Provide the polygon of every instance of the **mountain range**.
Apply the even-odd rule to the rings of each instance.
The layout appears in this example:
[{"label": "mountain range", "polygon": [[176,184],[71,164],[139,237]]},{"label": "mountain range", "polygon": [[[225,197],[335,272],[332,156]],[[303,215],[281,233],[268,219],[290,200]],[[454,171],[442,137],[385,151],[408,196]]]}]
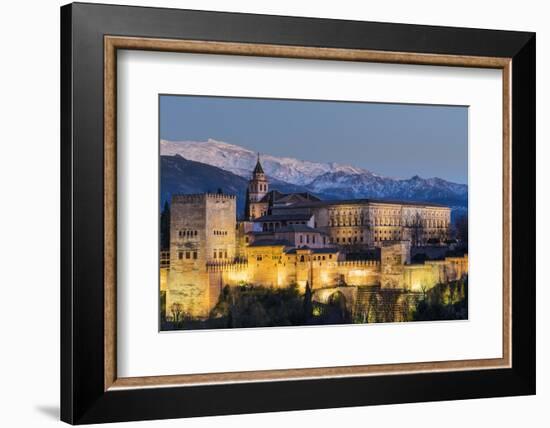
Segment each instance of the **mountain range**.
[{"label": "mountain range", "polygon": [[[402,179],[382,176],[365,169],[343,164],[314,162],[262,154],[261,162],[270,182],[270,188],[285,192],[301,192],[308,191],[324,199],[340,199],[363,198],[392,199],[441,203],[453,207],[453,217],[467,211],[468,191],[467,185],[450,182],[440,178],[423,178],[417,175],[408,179]],[[193,193],[220,190],[237,195],[239,213],[243,208],[247,183],[257,160],[257,153],[240,146],[210,139],[202,142],[192,141],[173,141],[161,140],[161,203],[169,199],[172,193]]]}]

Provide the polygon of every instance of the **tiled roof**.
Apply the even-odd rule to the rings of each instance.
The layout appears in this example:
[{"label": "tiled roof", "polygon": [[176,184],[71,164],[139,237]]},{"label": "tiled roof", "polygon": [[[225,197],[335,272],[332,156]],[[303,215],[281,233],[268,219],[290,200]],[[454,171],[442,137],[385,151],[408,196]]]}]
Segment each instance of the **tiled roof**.
[{"label": "tiled roof", "polygon": [[254,219],[255,222],[281,221],[286,221],[284,220],[293,221],[297,221],[302,220],[306,221],[311,218],[311,214],[273,214],[271,215],[267,215]]},{"label": "tiled roof", "polygon": [[289,225],[281,227],[275,229],[273,233],[284,232],[301,232],[318,233],[325,234],[321,230],[313,228],[309,226],[305,225]]},{"label": "tiled roof", "polygon": [[260,173],[258,174],[264,174],[264,171],[260,162],[259,153],[258,156],[257,162],[253,171],[254,174]]},{"label": "tiled roof", "polygon": [[[362,199],[332,200],[326,200],[302,202],[299,202],[288,206],[289,209],[296,208],[311,208],[336,205],[354,205],[371,203],[375,203],[395,205],[422,206],[430,206],[448,208],[444,205],[435,203],[425,202],[405,201],[364,198]],[[286,207],[277,207],[277,209],[283,209]]]},{"label": "tiled roof", "polygon": [[286,254],[296,254],[297,250],[303,249],[304,250],[310,250],[315,254],[334,254],[340,251],[337,247],[313,248],[312,248],[305,246],[302,247],[298,248],[292,248],[287,251],[286,250]]},{"label": "tiled roof", "polygon": [[253,242],[253,243],[248,246],[253,247],[274,246],[286,246],[291,247],[292,245],[289,241],[285,240],[271,239],[260,239],[262,240],[257,240]]},{"label": "tiled roof", "polygon": [[320,201],[320,198],[308,192],[292,193],[283,193],[277,190],[272,190],[264,195],[260,201],[261,202],[268,202],[272,203],[279,204],[287,203],[295,201],[294,203],[302,202],[315,201]]}]

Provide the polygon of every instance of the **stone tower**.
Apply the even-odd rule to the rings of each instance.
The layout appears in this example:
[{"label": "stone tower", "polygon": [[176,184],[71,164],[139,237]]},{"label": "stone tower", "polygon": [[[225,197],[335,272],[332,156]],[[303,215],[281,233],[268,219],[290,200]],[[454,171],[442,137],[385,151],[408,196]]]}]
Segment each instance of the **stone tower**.
[{"label": "stone tower", "polygon": [[247,217],[251,220],[267,214],[267,203],[261,202],[265,195],[268,193],[269,187],[268,181],[260,162],[260,157],[258,153],[258,157],[256,165],[252,173],[252,177],[249,182],[247,190],[247,199],[246,203],[247,209]]},{"label": "stone tower", "polygon": [[232,262],[235,258],[236,244],[235,238],[236,200],[235,196],[220,194],[196,194],[192,195],[176,195],[172,196],[170,226],[170,267],[169,271],[166,298],[166,315],[170,318],[173,304],[178,304],[182,313],[195,317],[206,317],[219,298],[220,287],[216,284],[210,284],[207,268],[207,264],[223,264]]}]

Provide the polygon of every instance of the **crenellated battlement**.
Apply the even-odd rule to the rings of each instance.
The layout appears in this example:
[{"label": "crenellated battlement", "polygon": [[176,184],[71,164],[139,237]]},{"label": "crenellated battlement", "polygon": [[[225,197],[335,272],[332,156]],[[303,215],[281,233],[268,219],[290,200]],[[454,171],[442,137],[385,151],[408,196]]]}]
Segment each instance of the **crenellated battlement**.
[{"label": "crenellated battlement", "polygon": [[236,196],[227,194],[219,193],[201,193],[199,194],[180,194],[172,195],[172,203],[178,203],[201,202],[207,200],[236,200]]},{"label": "crenellated battlement", "polygon": [[380,261],[378,260],[356,260],[348,261],[344,260],[342,261],[338,261],[337,264],[340,267],[368,267],[379,268],[380,266]]},{"label": "crenellated battlement", "polygon": [[234,272],[243,271],[248,269],[248,264],[246,261],[234,262],[213,262],[211,261],[206,264],[206,268],[207,272]]}]

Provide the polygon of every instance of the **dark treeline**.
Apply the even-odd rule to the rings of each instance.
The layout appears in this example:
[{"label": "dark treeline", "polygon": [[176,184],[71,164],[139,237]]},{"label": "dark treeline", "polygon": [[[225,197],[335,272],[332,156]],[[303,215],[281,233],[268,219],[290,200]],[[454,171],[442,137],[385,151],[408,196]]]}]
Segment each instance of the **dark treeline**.
[{"label": "dark treeline", "polygon": [[259,286],[244,285],[239,287],[225,287],[220,296],[218,303],[212,310],[208,319],[204,320],[195,320],[188,317],[176,308],[171,309],[173,321],[162,320],[162,330],[189,329],[209,329],[287,326],[317,325],[351,323],[351,313],[346,309],[345,301],[336,297],[326,304],[322,304],[312,301],[312,290],[307,284],[305,293],[301,293],[296,285],[276,289]]},{"label": "dark treeline", "polygon": [[353,311],[347,306],[345,297],[339,292],[334,293],[326,303],[314,302],[311,288],[307,284],[305,293],[301,293],[296,285],[276,289],[259,286],[245,285],[238,287],[224,287],[218,302],[207,319],[199,320],[190,318],[176,305],[170,309],[172,321],[161,320],[163,330],[239,328],[345,324],[468,319],[468,304],[467,279],[437,285],[424,293],[368,287],[355,303]]},{"label": "dark treeline", "polygon": [[468,278],[461,279],[463,280],[454,281],[444,284],[440,284],[427,291],[424,298],[419,301],[411,315],[411,321],[448,320],[468,319]]}]

